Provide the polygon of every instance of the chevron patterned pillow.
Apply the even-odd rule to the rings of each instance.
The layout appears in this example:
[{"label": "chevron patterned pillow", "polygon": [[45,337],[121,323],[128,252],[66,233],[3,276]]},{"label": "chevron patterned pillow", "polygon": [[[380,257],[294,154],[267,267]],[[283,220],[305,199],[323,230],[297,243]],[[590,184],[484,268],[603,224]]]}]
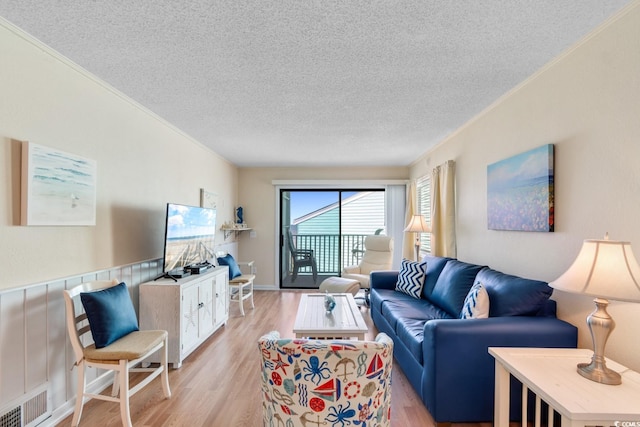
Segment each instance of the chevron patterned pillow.
[{"label": "chevron patterned pillow", "polygon": [[485,288],[480,281],[476,281],[476,282],[469,291],[465,299],[462,310],[460,314],[460,319],[467,319],[474,318],[472,319],[489,318],[489,303],[490,303],[488,294]]},{"label": "chevron patterned pillow", "polygon": [[420,300],[426,274],[426,262],[413,262],[406,259],[402,259],[401,268],[396,285],[396,290],[407,294]]}]

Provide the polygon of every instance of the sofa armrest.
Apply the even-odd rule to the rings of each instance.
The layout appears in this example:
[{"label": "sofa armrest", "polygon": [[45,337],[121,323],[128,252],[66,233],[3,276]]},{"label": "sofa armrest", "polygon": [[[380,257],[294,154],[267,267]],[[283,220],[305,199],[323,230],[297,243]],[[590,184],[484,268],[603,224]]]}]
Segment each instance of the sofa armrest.
[{"label": "sofa armrest", "polygon": [[358,265],[351,265],[353,266],[349,266],[343,267],[343,273],[352,274],[360,274],[361,272],[360,266]]},{"label": "sofa armrest", "polygon": [[[466,419],[471,414],[484,414],[483,418],[476,421],[491,421],[494,399],[494,381],[495,363],[493,358],[488,352],[488,347],[557,347],[575,348],[577,344],[577,327],[555,318],[525,317],[497,317],[486,319],[442,319],[429,321],[425,324],[423,347],[424,367],[422,387],[422,394],[428,409],[434,416],[436,422],[455,422]],[[521,389],[517,386],[512,392],[512,414],[520,412],[519,405],[520,399],[513,400],[514,395],[519,395]]]},{"label": "sofa armrest", "polygon": [[372,271],[370,274],[370,288],[387,289],[395,289],[399,272],[396,270],[379,270],[377,271]]}]

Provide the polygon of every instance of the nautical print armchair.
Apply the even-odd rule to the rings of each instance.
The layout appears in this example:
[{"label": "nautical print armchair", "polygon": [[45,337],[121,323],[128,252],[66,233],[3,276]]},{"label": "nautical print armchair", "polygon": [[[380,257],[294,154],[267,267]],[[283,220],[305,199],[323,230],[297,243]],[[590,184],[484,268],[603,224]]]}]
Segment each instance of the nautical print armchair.
[{"label": "nautical print armchair", "polygon": [[263,427],[344,427],[348,426],[369,427],[390,427],[391,393],[391,377],[393,357],[393,341],[382,332],[372,341],[283,339],[276,330],[261,337],[258,342],[261,355],[261,370],[263,409]]}]

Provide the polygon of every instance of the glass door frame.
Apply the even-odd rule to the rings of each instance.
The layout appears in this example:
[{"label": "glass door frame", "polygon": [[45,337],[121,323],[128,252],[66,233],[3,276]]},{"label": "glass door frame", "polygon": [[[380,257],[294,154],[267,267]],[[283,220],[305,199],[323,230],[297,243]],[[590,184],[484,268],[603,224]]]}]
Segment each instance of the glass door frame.
[{"label": "glass door frame", "polygon": [[[340,276],[344,260],[342,244],[343,216],[342,211],[344,198],[342,193],[351,192],[366,192],[368,191],[385,192],[385,186],[371,186],[354,188],[350,186],[342,186],[338,188],[327,186],[318,185],[313,187],[305,186],[282,186],[276,189],[277,200],[276,204],[277,210],[276,220],[278,224],[276,228],[278,236],[276,236],[277,248],[276,270],[278,289],[297,289],[298,287],[290,285],[288,286],[283,286],[288,273],[285,269],[286,259],[287,254],[286,250],[288,237],[284,232],[287,220],[290,226],[293,218],[283,218],[283,204],[285,204],[283,198],[285,192],[325,192],[329,193],[333,192],[337,193],[336,201],[338,209],[338,244],[336,257],[337,269],[336,275]],[[316,288],[321,284],[322,278],[315,283]],[[300,286],[300,288],[309,288],[308,284],[305,286]],[[385,217],[384,225],[386,228],[386,214]],[[327,272],[325,272],[324,276],[327,276]]]},{"label": "glass door frame", "polygon": [[277,255],[272,258],[273,278],[273,289],[278,289],[281,281],[280,272],[280,250],[281,246],[280,237],[280,190],[285,188],[290,189],[301,189],[301,190],[318,188],[363,191],[369,189],[385,189],[385,201],[389,202],[391,194],[387,191],[391,188],[402,188],[402,194],[398,194],[387,207],[386,223],[387,233],[396,239],[394,246],[394,264],[399,268],[402,252],[402,246],[403,230],[405,226],[405,213],[406,193],[409,183],[409,179],[403,179],[339,180],[310,180],[302,179],[284,180],[274,179],[270,181],[274,191],[272,196],[274,201],[273,232],[273,244],[272,251]]}]

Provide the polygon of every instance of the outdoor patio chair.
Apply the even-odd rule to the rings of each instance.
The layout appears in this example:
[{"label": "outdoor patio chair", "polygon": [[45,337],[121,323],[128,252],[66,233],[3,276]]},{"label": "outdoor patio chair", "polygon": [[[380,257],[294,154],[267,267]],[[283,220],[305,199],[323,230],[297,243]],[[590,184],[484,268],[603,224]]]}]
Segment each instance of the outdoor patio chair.
[{"label": "outdoor patio chair", "polygon": [[300,268],[311,267],[314,284],[317,282],[317,265],[313,249],[297,249],[293,235],[288,228],[287,232],[289,248],[290,250],[293,263],[292,282],[295,282]]}]

